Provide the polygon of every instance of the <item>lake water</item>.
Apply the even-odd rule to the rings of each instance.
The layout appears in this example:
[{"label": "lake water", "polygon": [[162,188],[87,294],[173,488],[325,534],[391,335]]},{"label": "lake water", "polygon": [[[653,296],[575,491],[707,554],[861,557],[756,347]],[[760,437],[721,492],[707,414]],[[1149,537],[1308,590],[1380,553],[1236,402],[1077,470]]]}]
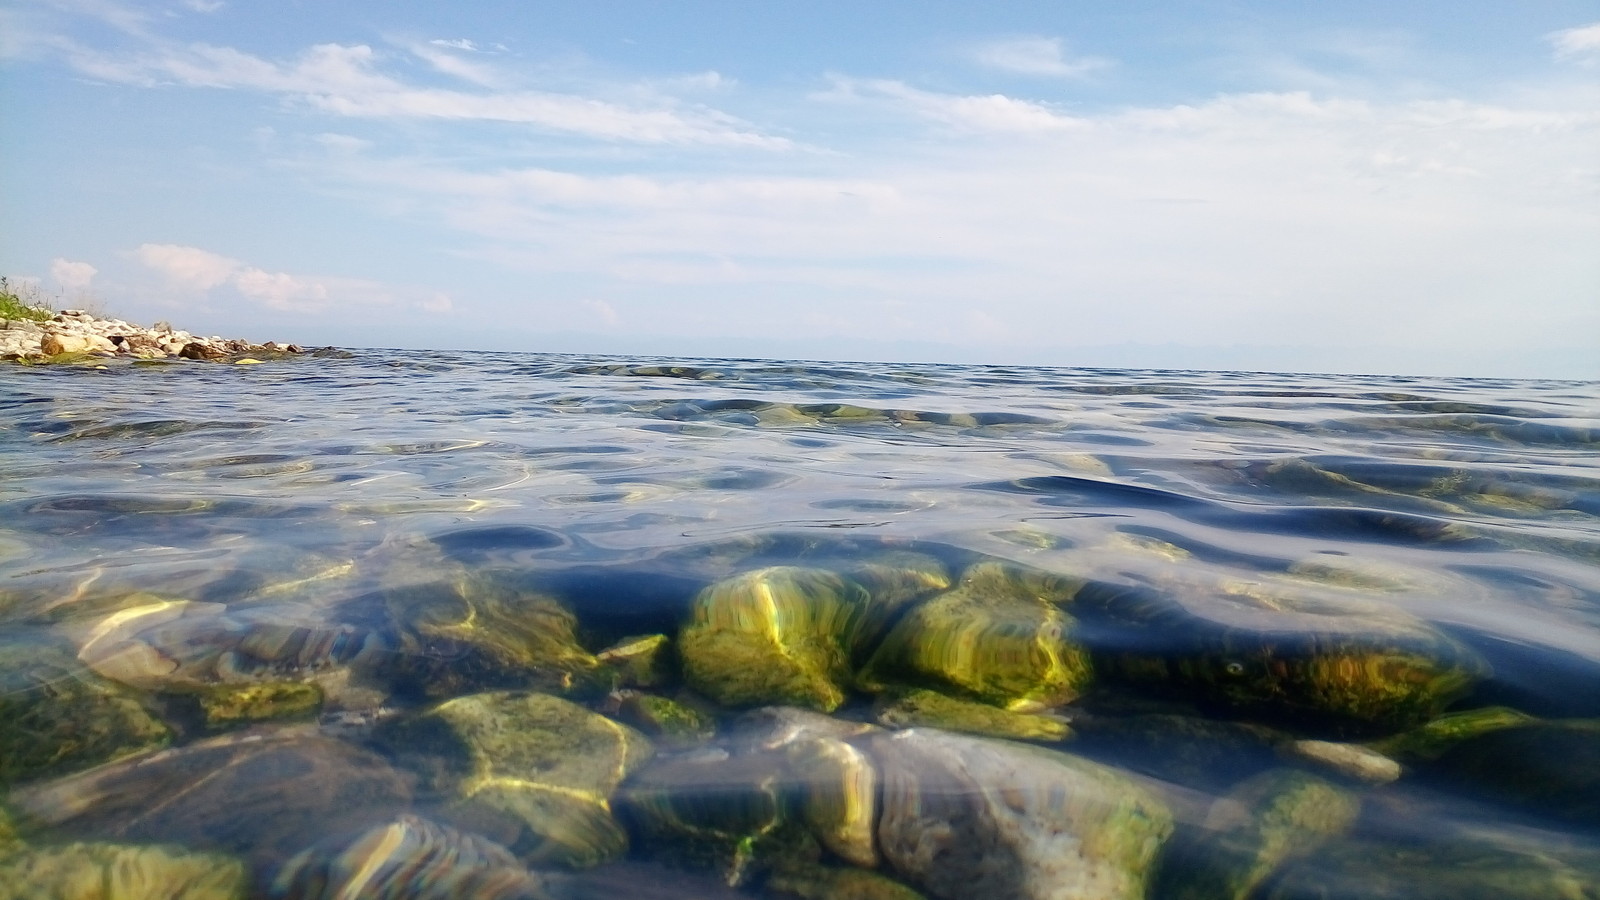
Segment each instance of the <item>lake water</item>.
[{"label": "lake water", "polygon": [[[13,896],[49,896],[62,870],[138,851],[171,896],[321,896],[366,879],[411,891],[382,896],[1247,897],[1596,897],[1600,872],[1600,384],[1505,380],[361,351],[243,365],[180,363],[0,368],[0,751],[9,793],[0,851]],[[836,724],[775,725],[785,704],[829,713]],[[596,726],[634,743],[550,745]],[[615,751],[628,758],[599,775],[577,763]],[[1095,809],[1139,810],[1137,827]],[[532,708],[528,696],[576,704]]]}]

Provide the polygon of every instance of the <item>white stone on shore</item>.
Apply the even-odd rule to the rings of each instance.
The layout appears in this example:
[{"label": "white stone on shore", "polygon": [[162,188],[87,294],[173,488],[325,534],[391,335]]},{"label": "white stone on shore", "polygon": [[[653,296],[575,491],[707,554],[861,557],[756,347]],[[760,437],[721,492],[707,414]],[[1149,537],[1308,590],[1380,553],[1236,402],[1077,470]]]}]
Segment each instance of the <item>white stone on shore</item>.
[{"label": "white stone on shore", "polygon": [[241,354],[298,353],[303,351],[297,345],[276,343],[256,344],[245,340],[198,336],[166,326],[157,329],[131,324],[120,319],[98,318],[80,310],[63,310],[45,323],[28,320],[0,320],[0,361],[46,361],[63,354],[86,354],[105,357],[156,359],[178,356],[194,359],[212,359]]}]

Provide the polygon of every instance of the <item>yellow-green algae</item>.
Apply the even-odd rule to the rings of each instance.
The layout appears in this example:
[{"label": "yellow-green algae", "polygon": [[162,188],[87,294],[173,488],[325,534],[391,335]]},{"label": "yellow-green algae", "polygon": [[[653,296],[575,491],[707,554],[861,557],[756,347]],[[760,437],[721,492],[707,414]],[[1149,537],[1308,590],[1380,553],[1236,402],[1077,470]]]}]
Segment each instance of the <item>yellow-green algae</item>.
[{"label": "yellow-green algae", "polygon": [[831,711],[843,702],[850,677],[849,648],[868,599],[864,588],[830,571],[786,566],[755,570],[715,583],[696,596],[689,623],[681,630],[678,644],[687,683],[724,706],[738,707],[774,703]]},{"label": "yellow-green algae", "polygon": [[1265,772],[1242,783],[1214,802],[1204,822],[1171,843],[1161,865],[1155,894],[1171,900],[1246,900],[1288,859],[1311,852],[1326,840],[1349,831],[1359,813],[1360,801],[1349,791],[1303,772],[1282,769]]},{"label": "yellow-green algae", "polygon": [[773,874],[764,884],[765,890],[779,895],[797,897],[803,900],[924,900],[923,895],[901,883],[876,872],[859,869],[837,868],[818,865],[797,865]]},{"label": "yellow-green algae", "polygon": [[601,692],[609,686],[598,660],[578,642],[576,616],[555,598],[517,590],[481,576],[460,574],[443,580],[391,589],[384,594],[386,603],[400,633],[395,659],[398,672],[430,697],[456,696],[481,689],[524,687],[538,690],[583,694]]},{"label": "yellow-green algae", "polygon": [[1072,599],[1076,583],[1049,573],[995,562],[984,562],[971,567],[954,590],[935,596],[907,612],[880,645],[860,678],[863,686],[877,691],[895,684],[936,684],[996,706],[1017,710],[1055,707],[1075,699],[1092,679],[1089,654],[1069,634],[1076,621],[1060,607]]},{"label": "yellow-green algae", "polygon": [[470,695],[441,703],[408,720],[395,721],[380,731],[378,739],[421,770],[430,787],[454,795],[456,811],[466,817],[485,815],[510,822],[519,833],[509,846],[530,863],[553,863],[573,867],[593,866],[621,855],[627,848],[627,836],[611,815],[611,796],[619,784],[654,753],[649,740],[637,731],[563,699],[539,693],[502,691]]},{"label": "yellow-green algae", "polygon": [[1406,761],[1421,762],[1436,760],[1449,749],[1466,740],[1491,732],[1536,721],[1534,717],[1511,708],[1498,706],[1473,709],[1444,715],[1416,728],[1370,744],[1377,751]]},{"label": "yellow-green algae", "polygon": [[59,648],[18,643],[0,644],[0,783],[42,777],[83,769],[168,744],[172,736],[168,728],[146,710],[136,695],[119,684],[99,677]]},{"label": "yellow-green algae", "polygon": [[1064,740],[1071,736],[1072,732],[1067,722],[1060,718],[1040,714],[1017,712],[924,689],[913,690],[885,696],[878,706],[875,717],[879,724],[892,728],[923,726],[1008,739],[1053,742]]},{"label": "yellow-green algae", "polygon": [[706,742],[715,735],[716,725],[714,718],[694,707],[666,697],[634,691],[620,691],[613,694],[617,717],[663,744],[683,746]]},{"label": "yellow-green algae", "polygon": [[665,635],[655,634],[623,638],[595,655],[597,660],[612,670],[614,680],[618,687],[635,688],[652,688],[669,682],[673,675],[671,662],[672,654],[671,640]]},{"label": "yellow-green algae", "polygon": [[289,682],[274,682],[262,684],[220,685],[201,690],[197,696],[204,726],[209,730],[218,731],[256,722],[314,717],[323,704],[323,691],[317,684]]}]

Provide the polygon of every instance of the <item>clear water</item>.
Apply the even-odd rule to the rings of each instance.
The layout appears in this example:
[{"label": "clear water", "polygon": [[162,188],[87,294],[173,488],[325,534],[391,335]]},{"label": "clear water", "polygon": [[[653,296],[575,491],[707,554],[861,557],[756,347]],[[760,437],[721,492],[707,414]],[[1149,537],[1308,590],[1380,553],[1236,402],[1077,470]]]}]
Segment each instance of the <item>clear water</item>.
[{"label": "clear water", "polygon": [[[632,360],[525,354],[363,351],[348,358],[304,358],[251,366],[202,364],[0,369],[0,625],[8,640],[48,642],[76,633],[136,592],[223,604],[255,621],[338,622],[355,600],[428,573],[406,569],[407,547],[433,546],[456,565],[522,573],[575,610],[593,646],[629,633],[674,632],[696,591],[755,564],[840,565],[891,549],[920,549],[958,568],[987,557],[1091,579],[1173,585],[1272,583],[1331,568],[1356,573],[1378,602],[1428,622],[1480,653],[1494,670],[1457,708],[1502,705],[1550,719],[1600,718],[1600,384],[1503,380],[708,360]],[[1518,853],[1593,853],[1598,820],[1484,798],[1441,781],[1405,778],[1365,793],[1357,836],[1392,841],[1413,833],[1485,835]],[[672,895],[671,879],[635,860],[584,876],[635,895]],[[1091,692],[1059,713],[1116,717],[1123,708]],[[1101,749],[1101,761],[1138,771],[1144,764]],[[867,715],[861,697],[839,715]]]}]

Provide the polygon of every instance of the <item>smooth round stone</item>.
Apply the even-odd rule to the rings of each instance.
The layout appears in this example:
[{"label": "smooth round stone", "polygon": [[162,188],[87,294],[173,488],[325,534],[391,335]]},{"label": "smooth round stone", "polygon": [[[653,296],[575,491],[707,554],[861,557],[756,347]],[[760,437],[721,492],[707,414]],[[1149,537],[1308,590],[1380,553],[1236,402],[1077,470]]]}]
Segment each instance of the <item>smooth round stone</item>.
[{"label": "smooth round stone", "polygon": [[1160,800],[1125,774],[1090,761],[1036,747],[925,729],[911,729],[873,738],[869,747],[882,779],[882,808],[877,829],[880,853],[896,872],[931,896],[952,900],[980,897],[1002,900],[1143,900],[1154,859],[1173,828],[1172,814]]},{"label": "smooth round stone", "polygon": [[1284,747],[1285,755],[1316,765],[1324,770],[1358,782],[1375,785],[1385,784],[1398,780],[1402,774],[1402,767],[1398,762],[1373,749],[1353,744],[1313,740],[1296,740]]},{"label": "smooth round stone", "polygon": [[522,866],[509,850],[488,840],[414,815],[406,815],[367,830],[353,839],[331,840],[302,852],[287,862],[274,878],[270,896],[279,900],[348,900],[359,897],[404,898],[408,900],[550,900],[542,879]]},{"label": "smooth round stone", "polygon": [[926,687],[930,683],[997,706],[1027,711],[1061,705],[1077,697],[1092,679],[1088,653],[1069,636],[1074,621],[1059,605],[1071,601],[1075,584],[1047,573],[988,561],[971,567],[954,590],[932,597],[906,612],[879,646],[861,677],[861,684],[875,690],[896,684]]},{"label": "smooth round stone", "polygon": [[246,867],[237,859],[219,855],[190,852],[176,847],[123,845],[106,843],[76,843],[36,848],[26,847],[0,854],[0,900],[204,900],[244,900],[249,885]]},{"label": "smooth round stone", "polygon": [[800,818],[811,833],[826,847],[845,861],[864,868],[875,868],[878,863],[873,831],[877,810],[877,774],[873,763],[862,750],[845,741],[828,738],[812,738],[794,742],[785,747],[794,800],[800,807]]},{"label": "smooth round stone", "polygon": [[339,740],[320,737],[307,727],[287,727],[274,731],[242,732],[125,760],[79,774],[13,791],[7,800],[22,819],[39,826],[58,827],[99,839],[176,843],[200,850],[219,850],[239,854],[265,866],[274,866],[325,835],[347,832],[401,812],[412,803],[412,781],[380,757]]},{"label": "smooth round stone", "polygon": [[0,783],[56,775],[86,768],[165,745],[171,738],[170,730],[147,711],[133,692],[93,673],[61,649],[18,643],[0,644]]},{"label": "smooth round stone", "polygon": [[678,645],[688,685],[723,705],[737,707],[776,703],[830,711],[842,704],[850,677],[850,643],[868,599],[865,589],[829,571],[785,566],[752,571],[714,584],[696,596],[689,623],[681,630]]},{"label": "smooth round stone", "polygon": [[1351,793],[1319,778],[1293,770],[1273,770],[1247,780],[1213,803],[1205,820],[1196,828],[1186,828],[1170,845],[1163,858],[1155,895],[1172,900],[1247,900],[1286,860],[1307,854],[1333,836],[1344,834],[1352,827],[1361,804]]},{"label": "smooth round stone", "polygon": [[455,798],[450,813],[468,820],[484,816],[507,825],[512,833],[506,843],[527,861],[581,867],[595,865],[623,854],[627,847],[627,836],[611,815],[610,797],[620,783],[654,754],[650,741],[637,731],[563,699],[538,693],[500,691],[472,695],[441,703],[412,718],[395,720],[380,726],[376,737],[404,763],[422,771],[427,786]]}]

